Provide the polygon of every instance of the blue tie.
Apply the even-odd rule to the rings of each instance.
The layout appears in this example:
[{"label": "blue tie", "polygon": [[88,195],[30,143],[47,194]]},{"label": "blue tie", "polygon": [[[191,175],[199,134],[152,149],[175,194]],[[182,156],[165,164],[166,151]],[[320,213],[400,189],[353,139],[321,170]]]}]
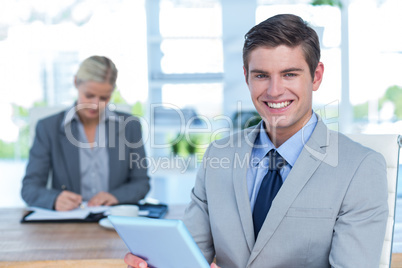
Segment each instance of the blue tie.
[{"label": "blue tie", "polygon": [[264,177],[261,184],[256,200],[254,207],[253,214],[253,220],[255,239],[257,239],[258,234],[265,220],[266,216],[277,193],[282,185],[282,179],[280,173],[280,169],[286,164],[283,158],[273,149],[268,152],[269,162],[269,168],[268,172]]}]

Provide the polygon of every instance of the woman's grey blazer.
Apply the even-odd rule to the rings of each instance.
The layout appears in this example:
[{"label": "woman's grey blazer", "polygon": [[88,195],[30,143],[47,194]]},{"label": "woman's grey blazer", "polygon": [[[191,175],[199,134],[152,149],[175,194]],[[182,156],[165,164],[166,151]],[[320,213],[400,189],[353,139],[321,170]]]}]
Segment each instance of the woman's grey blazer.
[{"label": "woman's grey blazer", "polygon": [[[37,124],[34,142],[29,155],[29,160],[23,182],[21,193],[23,199],[30,206],[35,206],[53,209],[56,198],[64,189],[80,194],[81,190],[79,150],[75,141],[78,136],[78,126],[76,120],[71,121],[71,128],[65,128],[63,122],[66,111],[57,114],[41,120]],[[109,165],[109,192],[115,196],[120,203],[135,203],[145,197],[150,188],[146,161],[138,161],[145,158],[145,150],[142,142],[141,125],[139,119],[128,114],[115,112],[119,120],[106,120],[106,137],[108,141]],[[51,179],[51,188],[47,187],[49,175]]]},{"label": "woman's grey blazer", "polygon": [[274,200],[256,241],[254,237],[252,217],[246,181],[247,168],[255,138],[260,127],[247,130],[211,144],[204,156],[204,162],[200,168],[192,194],[192,200],[186,210],[184,221],[187,227],[209,262],[215,257],[218,265],[224,268],[290,268],[294,267],[317,268],[338,267],[347,268],[366,267],[378,268],[384,237],[388,212],[386,167],[384,158],[380,154],[358,144],[339,133],[328,130],[324,123],[319,120],[312,135],[305,145],[299,157]]}]

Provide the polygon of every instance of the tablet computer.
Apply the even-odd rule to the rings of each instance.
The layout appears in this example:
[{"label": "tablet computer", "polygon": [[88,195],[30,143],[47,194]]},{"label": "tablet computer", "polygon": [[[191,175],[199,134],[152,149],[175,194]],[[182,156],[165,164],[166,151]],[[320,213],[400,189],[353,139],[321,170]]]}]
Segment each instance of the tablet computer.
[{"label": "tablet computer", "polygon": [[146,259],[149,267],[160,268],[209,268],[210,266],[195,242],[184,224],[181,220],[165,219],[155,219],[140,217],[108,216],[111,223],[130,251],[135,255]]}]

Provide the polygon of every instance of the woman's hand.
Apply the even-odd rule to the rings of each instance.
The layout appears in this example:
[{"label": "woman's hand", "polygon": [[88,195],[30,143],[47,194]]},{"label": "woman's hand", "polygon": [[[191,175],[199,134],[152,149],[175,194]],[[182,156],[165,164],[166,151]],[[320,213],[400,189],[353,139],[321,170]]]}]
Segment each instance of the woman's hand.
[{"label": "woman's hand", "polygon": [[81,195],[75,193],[70,191],[65,190],[60,193],[57,197],[55,203],[55,210],[58,211],[66,211],[74,209],[78,207],[79,207],[82,202],[82,198]]},{"label": "woman's hand", "polygon": [[113,195],[109,193],[105,192],[99,192],[99,193],[92,197],[88,202],[88,206],[102,206],[100,205],[109,206],[119,204],[117,198]]}]

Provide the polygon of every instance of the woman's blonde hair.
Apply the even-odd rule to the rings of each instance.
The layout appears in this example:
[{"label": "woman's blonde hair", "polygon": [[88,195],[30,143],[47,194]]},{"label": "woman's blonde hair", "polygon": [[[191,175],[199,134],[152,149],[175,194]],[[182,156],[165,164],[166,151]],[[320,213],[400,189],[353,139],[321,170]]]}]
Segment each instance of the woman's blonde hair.
[{"label": "woman's blonde hair", "polygon": [[80,66],[76,74],[76,84],[77,86],[85,82],[89,81],[93,81],[102,83],[107,82],[115,88],[116,84],[117,75],[118,71],[115,65],[109,58],[102,56],[91,56],[83,61]]}]

